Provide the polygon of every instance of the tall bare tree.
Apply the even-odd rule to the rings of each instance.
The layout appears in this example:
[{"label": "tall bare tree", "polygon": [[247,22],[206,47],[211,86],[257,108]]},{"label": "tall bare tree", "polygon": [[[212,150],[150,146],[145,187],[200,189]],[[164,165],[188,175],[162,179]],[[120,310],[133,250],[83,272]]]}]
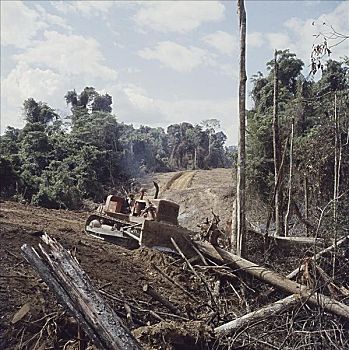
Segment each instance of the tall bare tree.
[{"label": "tall bare tree", "polygon": [[238,152],[237,175],[237,216],[236,249],[236,254],[241,256],[244,252],[245,247],[245,233],[246,229],[245,222],[246,215],[245,210],[245,154],[245,140],[246,110],[245,106],[246,94],[246,79],[247,81],[245,64],[246,50],[246,15],[244,3],[244,0],[237,0],[238,13],[239,17],[240,39],[240,53],[239,86],[239,129]]},{"label": "tall bare tree", "polygon": [[288,198],[287,209],[285,217],[285,225],[284,232],[285,236],[288,236],[289,225],[290,213],[292,198],[292,190],[293,170],[293,153],[294,133],[294,126],[295,122],[293,117],[292,119],[291,130],[290,140],[289,161],[289,169],[288,190]]},{"label": "tall bare tree", "polygon": [[279,128],[278,107],[278,65],[277,56],[278,52],[275,49],[274,60],[274,89],[273,112],[273,122],[272,126],[273,132],[273,140],[274,162],[275,188],[275,217],[276,235],[283,235],[283,225],[282,202],[283,201],[282,194],[282,178],[281,157],[281,148]]}]

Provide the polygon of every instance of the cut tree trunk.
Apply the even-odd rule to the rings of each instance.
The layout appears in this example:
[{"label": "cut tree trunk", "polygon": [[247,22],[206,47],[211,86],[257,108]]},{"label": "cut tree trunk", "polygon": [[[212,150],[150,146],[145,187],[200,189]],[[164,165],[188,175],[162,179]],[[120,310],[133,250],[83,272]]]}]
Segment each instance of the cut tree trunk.
[{"label": "cut tree trunk", "polygon": [[[349,236],[345,236],[330,246],[323,250],[317,253],[313,256],[312,255],[311,260],[316,260],[328,252],[344,244],[349,240]],[[294,270],[286,276],[289,279],[291,279],[297,276],[300,272],[304,270],[304,265],[303,263],[300,267]]]},{"label": "cut tree trunk", "polygon": [[298,295],[294,294],[262,308],[244,315],[243,316],[224,324],[214,329],[215,333],[219,336],[223,335],[227,335],[234,332],[238,330],[249,326],[252,324],[285,311],[298,304],[301,300]]},{"label": "cut tree trunk", "polygon": [[[274,60],[274,86],[273,109],[273,121],[272,125],[273,135],[273,142],[274,164],[274,168],[275,198],[275,219],[276,235],[283,235],[283,215],[282,208],[283,204],[282,187],[282,178],[281,157],[281,147],[279,126],[278,109],[278,67],[277,56],[278,52],[275,49]],[[278,180],[280,177],[280,184],[278,184]]]},{"label": "cut tree trunk", "polygon": [[93,286],[91,281],[71,254],[64,249],[60,244],[53,240],[47,235],[42,238],[50,248],[50,254],[40,245],[40,254],[33,248],[25,244],[21,248],[24,256],[54,293],[55,293],[60,302],[77,320],[86,333],[98,348],[104,350],[140,350],[141,348],[131,333],[112,309],[103,299],[97,289]]},{"label": "cut tree trunk", "polygon": [[[304,225],[305,223],[306,222],[308,222],[309,216],[309,192],[308,179],[308,175],[306,174],[304,178],[304,202],[305,216],[305,220]],[[309,229],[308,225],[305,225],[306,227],[306,235],[309,236]],[[302,218],[301,214],[300,217],[298,216],[300,218]],[[315,231],[314,228],[313,231]],[[297,208],[298,210],[298,207]],[[299,213],[300,215],[300,212]]]},{"label": "cut tree trunk", "polygon": [[247,80],[245,63],[246,53],[246,15],[244,3],[244,0],[238,0],[237,2],[239,18],[240,38],[240,57],[239,68],[240,66],[239,75],[239,127],[238,150],[237,175],[237,221],[236,246],[232,248],[236,254],[240,256],[244,255],[245,245],[246,218],[245,207],[245,167],[246,159],[245,143],[246,121],[246,109],[245,105],[246,99],[246,80]]},{"label": "cut tree trunk", "polygon": [[235,199],[233,203],[232,214],[231,221],[230,240],[230,248],[233,253],[236,252],[237,242],[237,200]]},{"label": "cut tree trunk", "polygon": [[273,196],[270,203],[270,208],[267,219],[266,227],[265,238],[268,238],[269,234],[269,229],[271,220],[273,215],[272,215],[274,211],[275,213],[276,194],[278,190],[279,192],[279,188],[281,185],[282,178],[281,177],[283,167],[286,156],[287,145],[289,140],[289,138],[287,138],[285,142],[285,147],[284,145],[281,161],[280,167],[278,173],[278,175],[274,188]]},{"label": "cut tree trunk", "polygon": [[292,187],[293,167],[293,149],[294,129],[294,118],[292,118],[291,133],[290,137],[289,166],[289,170],[288,191],[288,198],[287,209],[285,217],[285,222],[284,235],[288,237],[289,225],[290,213],[291,205]]},{"label": "cut tree trunk", "polygon": [[[286,277],[265,268],[222,249],[217,247],[214,247],[226,264],[232,264],[239,268],[240,270],[253,276],[273,286],[291,294],[299,294],[302,299],[313,305],[322,307],[325,310],[331,313],[345,318],[349,320],[349,306],[328,297],[322,294],[313,291],[301,284],[290,280]],[[201,251],[204,253],[209,254],[210,250],[206,248],[207,249]],[[215,255],[209,255],[210,258],[215,259]],[[200,244],[196,243],[200,250],[201,249]]]},{"label": "cut tree trunk", "polygon": [[216,247],[217,252],[222,256],[226,263],[231,263],[235,265],[245,272],[252,275],[261,280],[291,294],[299,294],[302,299],[305,300],[313,305],[322,307],[327,311],[345,318],[349,320],[349,306],[332,299],[322,294],[313,291],[306,287],[306,286],[290,280],[283,276],[273,271],[267,269],[254,263],[228,252],[220,248]]}]

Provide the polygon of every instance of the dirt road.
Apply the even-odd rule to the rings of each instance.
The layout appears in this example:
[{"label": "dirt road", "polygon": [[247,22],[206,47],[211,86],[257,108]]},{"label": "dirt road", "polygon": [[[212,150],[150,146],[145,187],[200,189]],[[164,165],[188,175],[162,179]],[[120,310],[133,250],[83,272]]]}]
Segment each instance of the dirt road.
[{"label": "dirt road", "polygon": [[234,193],[232,169],[213,169],[211,170],[188,171],[156,174],[147,178],[142,184],[146,187],[152,190],[152,181],[158,181],[160,188],[160,192],[159,197],[177,202],[180,206],[179,223],[183,226],[193,230],[197,230],[197,224],[203,222],[206,217],[212,218],[212,211],[220,217],[223,228],[231,216],[231,210],[233,202],[233,191]]}]

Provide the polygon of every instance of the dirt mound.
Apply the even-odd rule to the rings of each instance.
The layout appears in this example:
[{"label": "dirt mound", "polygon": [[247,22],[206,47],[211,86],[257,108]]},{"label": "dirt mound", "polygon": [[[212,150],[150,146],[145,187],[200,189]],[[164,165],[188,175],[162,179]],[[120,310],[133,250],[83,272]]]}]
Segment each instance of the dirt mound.
[{"label": "dirt mound", "polygon": [[[22,256],[20,247],[25,243],[35,247],[40,243],[42,232],[47,232],[73,254],[105,299],[129,327],[145,349],[245,349],[294,348],[315,349],[347,349],[349,345],[348,325],[342,320],[326,313],[320,308],[297,306],[284,315],[246,328],[238,332],[232,337],[215,338],[212,331],[215,327],[284,297],[284,293],[276,291],[271,293],[267,285],[231,266],[219,265],[210,260],[206,266],[199,257],[191,261],[197,274],[191,272],[186,262],[175,254],[167,254],[146,248],[141,248],[133,251],[107,243],[86,235],[83,231],[84,223],[89,213],[47,209],[10,202],[2,202],[0,217],[0,316],[0,349],[62,349],[93,348],[75,320],[58,304],[56,298]],[[212,215],[212,211],[219,215],[223,226],[230,217],[233,198],[232,173],[228,168],[214,170],[159,174],[149,178],[143,185],[149,189],[153,186],[151,180],[158,181],[161,189],[160,197],[180,203],[180,221],[183,226],[197,230],[197,224]],[[263,254],[263,238],[250,232],[248,236],[248,259],[285,275],[304,262],[304,258],[313,254],[315,247],[288,249],[275,245],[270,247],[267,258]],[[349,260],[345,248],[336,252],[336,282],[345,287],[349,287],[348,272]],[[333,286],[317,279],[309,267],[302,276],[304,283],[316,283],[316,290],[332,296]],[[175,314],[143,291],[144,284],[149,285],[178,309],[179,313]],[[331,275],[331,256],[318,263]],[[127,315],[127,309],[131,310],[132,322]]]}]

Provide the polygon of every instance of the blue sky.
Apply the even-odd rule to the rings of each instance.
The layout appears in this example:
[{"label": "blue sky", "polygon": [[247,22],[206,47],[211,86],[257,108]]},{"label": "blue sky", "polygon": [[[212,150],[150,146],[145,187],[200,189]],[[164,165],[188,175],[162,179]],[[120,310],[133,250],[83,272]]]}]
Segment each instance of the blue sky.
[{"label": "blue sky", "polygon": [[[165,126],[186,121],[195,124],[205,119],[216,118],[221,121],[221,128],[227,135],[229,144],[237,144],[237,101],[239,44],[238,21],[235,1],[49,1],[1,1],[1,133],[9,125],[21,128],[24,124],[21,114],[21,106],[24,100],[29,97],[44,101],[64,115],[70,114],[63,98],[66,92],[75,88],[79,92],[86,86],[92,86],[101,92],[107,92],[113,96],[113,111],[120,121],[136,125]],[[331,24],[342,33],[349,33],[349,1],[259,1],[246,1],[247,21],[247,74],[249,78],[258,71],[265,72],[265,63],[272,58],[274,49],[289,49],[306,62],[305,73],[308,73],[309,56],[314,39],[313,34],[323,27],[322,22]],[[349,54],[348,41],[334,49],[334,59]]]}]

